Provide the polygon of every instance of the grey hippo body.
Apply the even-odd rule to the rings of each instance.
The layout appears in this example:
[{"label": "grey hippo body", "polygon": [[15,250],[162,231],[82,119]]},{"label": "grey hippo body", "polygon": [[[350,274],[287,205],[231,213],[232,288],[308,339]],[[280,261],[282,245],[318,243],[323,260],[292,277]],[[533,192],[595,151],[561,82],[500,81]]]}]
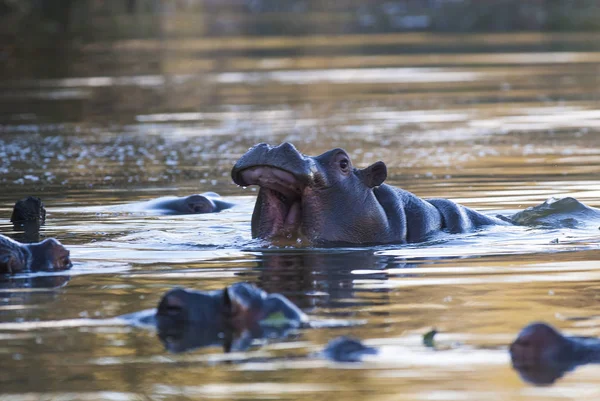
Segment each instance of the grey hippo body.
[{"label": "grey hippo body", "polygon": [[232,171],[232,180],[240,186],[259,185],[260,189],[252,218],[252,235],[256,238],[272,239],[285,238],[298,238],[313,244],[377,244],[419,242],[424,240],[433,233],[443,230],[453,233],[465,232],[487,225],[507,225],[511,223],[495,217],[485,215],[446,199],[422,199],[407,191],[383,183],[388,175],[386,165],[379,161],[363,169],[353,168],[349,155],[342,149],[334,149],[315,157],[300,154],[292,144],[284,143],[276,147],[262,143],[253,147],[237,161]]},{"label": "grey hippo body", "polygon": [[159,214],[169,215],[184,214],[196,214],[215,213],[233,207],[233,203],[227,202],[221,199],[220,195],[213,192],[208,192],[200,194],[195,194],[184,197],[167,196],[147,201],[128,204],[127,207],[136,211],[150,211]]}]

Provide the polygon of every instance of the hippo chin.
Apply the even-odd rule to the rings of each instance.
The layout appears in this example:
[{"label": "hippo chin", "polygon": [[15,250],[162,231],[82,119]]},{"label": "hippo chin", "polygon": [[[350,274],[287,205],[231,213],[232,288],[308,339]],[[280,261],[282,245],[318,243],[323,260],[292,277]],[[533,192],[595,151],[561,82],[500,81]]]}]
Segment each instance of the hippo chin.
[{"label": "hippo chin", "polygon": [[260,187],[252,218],[252,237],[271,240],[286,239],[297,239],[313,244],[376,244],[418,242],[425,240],[432,233],[443,230],[453,233],[465,232],[486,225],[506,225],[510,223],[494,217],[490,217],[445,199],[434,199],[424,200],[407,191],[384,184],[387,174],[386,164],[379,161],[363,169],[353,168],[349,155],[342,149],[334,149],[314,157],[301,154],[292,144],[286,143],[276,147],[262,143],[253,147],[237,161],[232,171],[232,181],[241,186],[256,185]]}]

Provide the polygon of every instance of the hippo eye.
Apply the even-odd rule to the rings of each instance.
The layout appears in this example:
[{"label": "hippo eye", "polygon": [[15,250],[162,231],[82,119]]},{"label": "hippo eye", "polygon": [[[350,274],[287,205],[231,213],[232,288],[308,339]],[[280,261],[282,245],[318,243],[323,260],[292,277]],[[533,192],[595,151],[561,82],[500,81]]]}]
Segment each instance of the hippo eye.
[{"label": "hippo eye", "polygon": [[341,170],[347,170],[349,163],[348,159],[343,159],[339,162]]}]

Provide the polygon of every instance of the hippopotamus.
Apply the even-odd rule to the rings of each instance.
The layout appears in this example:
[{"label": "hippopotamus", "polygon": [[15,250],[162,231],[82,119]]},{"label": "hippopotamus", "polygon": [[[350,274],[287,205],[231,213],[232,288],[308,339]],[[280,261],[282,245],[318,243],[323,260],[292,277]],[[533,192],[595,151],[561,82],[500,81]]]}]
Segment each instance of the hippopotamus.
[{"label": "hippopotamus", "polygon": [[46,211],[43,203],[39,197],[30,196],[20,200],[15,203],[10,220],[15,225],[20,225],[26,222],[35,222],[41,225],[45,223]]},{"label": "hippopotamus", "polygon": [[119,210],[130,212],[150,212],[163,215],[198,214],[215,213],[233,207],[233,203],[227,202],[221,199],[220,195],[213,192],[207,192],[200,194],[195,194],[184,197],[167,196],[147,201],[135,202],[124,205],[120,205],[113,207]]},{"label": "hippopotamus", "polygon": [[366,355],[377,355],[379,351],[375,348],[364,345],[360,340],[351,337],[341,336],[330,341],[326,346],[321,353],[325,358],[338,362],[361,362]]},{"label": "hippopotamus", "polygon": [[15,203],[10,220],[13,225],[14,231],[22,233],[14,236],[17,239],[25,243],[38,242],[40,239],[40,227],[45,223],[46,215],[46,211],[43,203],[39,197],[30,196],[20,200]]},{"label": "hippopotamus", "polygon": [[460,233],[489,225],[507,225],[511,223],[493,216],[488,216],[446,199],[421,199],[408,191],[385,184],[387,169],[384,162],[378,161],[363,169],[355,168],[347,152],[340,148],[333,149],[315,157],[302,154],[290,142],[274,147],[262,142],[248,150],[234,165],[231,174],[234,183],[244,187],[257,184],[260,188],[252,217],[251,230],[253,237],[272,240],[283,239],[297,239],[312,244],[379,244],[417,242],[425,240],[433,233],[443,230],[453,233]]},{"label": "hippopotamus", "polygon": [[519,373],[524,380],[537,384],[551,384],[566,373],[581,365],[592,363],[600,363],[600,339],[594,338],[570,336],[565,336],[548,324],[537,322],[529,325],[522,329],[510,347],[510,354],[513,366]]},{"label": "hippopotamus", "polygon": [[223,344],[225,351],[245,349],[251,345],[252,339],[280,336],[287,330],[301,327],[307,324],[308,318],[298,307],[280,294],[269,294],[253,285],[244,282],[234,284],[222,290],[208,291],[200,291],[178,288],[168,291],[161,299],[156,310],[149,314],[145,311],[123,316],[127,320],[156,326],[159,337],[167,349],[173,352],[179,352],[193,348],[219,344]]},{"label": "hippopotamus", "polygon": [[58,271],[70,269],[72,265],[69,251],[56,239],[50,238],[38,243],[27,244],[23,244],[0,234],[0,274],[11,274],[40,271]]}]

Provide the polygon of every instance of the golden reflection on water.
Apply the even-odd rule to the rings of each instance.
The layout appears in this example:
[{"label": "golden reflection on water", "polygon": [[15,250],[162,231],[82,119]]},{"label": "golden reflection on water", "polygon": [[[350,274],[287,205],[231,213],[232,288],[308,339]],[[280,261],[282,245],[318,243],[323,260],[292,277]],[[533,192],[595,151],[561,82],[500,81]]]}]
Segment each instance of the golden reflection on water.
[{"label": "golden reflection on water", "polygon": [[[472,207],[508,214],[556,195],[572,196],[599,207],[600,136],[597,106],[599,53],[591,45],[598,35],[529,33],[493,35],[358,35],[260,38],[133,40],[88,44],[62,77],[41,77],[24,69],[22,78],[2,82],[0,98],[7,111],[0,119],[0,213],[8,217],[13,201],[31,193],[41,193],[50,214],[44,235],[56,236],[69,246],[76,264],[71,280],[52,290],[0,290],[0,361],[4,369],[0,386],[14,401],[53,397],[64,399],[204,399],[310,399],[497,400],[598,399],[596,366],[581,367],[549,388],[530,387],[510,367],[506,347],[521,327],[533,320],[545,320],[571,333],[598,336],[598,231],[490,230],[416,246],[355,250],[267,250],[250,241],[249,222],[255,192],[232,186],[228,173],[234,161],[256,142],[292,141],[302,152],[314,155],[335,147],[345,147],[358,167],[383,159],[389,168],[388,182],[427,197],[448,197]],[[214,289],[245,279],[289,296],[314,318],[367,322],[348,327],[315,329],[238,354],[223,355],[218,347],[168,355],[153,332],[112,323],[86,323],[156,306],[161,293],[175,286]],[[237,208],[212,216],[157,216],[100,212],[92,207],[209,190],[220,192],[239,204]],[[333,364],[311,354],[339,334],[354,335],[382,348],[383,354],[360,365]],[[420,337],[434,326],[440,331],[438,351],[423,348]],[[13,234],[12,226],[2,220],[0,232]]]}]

